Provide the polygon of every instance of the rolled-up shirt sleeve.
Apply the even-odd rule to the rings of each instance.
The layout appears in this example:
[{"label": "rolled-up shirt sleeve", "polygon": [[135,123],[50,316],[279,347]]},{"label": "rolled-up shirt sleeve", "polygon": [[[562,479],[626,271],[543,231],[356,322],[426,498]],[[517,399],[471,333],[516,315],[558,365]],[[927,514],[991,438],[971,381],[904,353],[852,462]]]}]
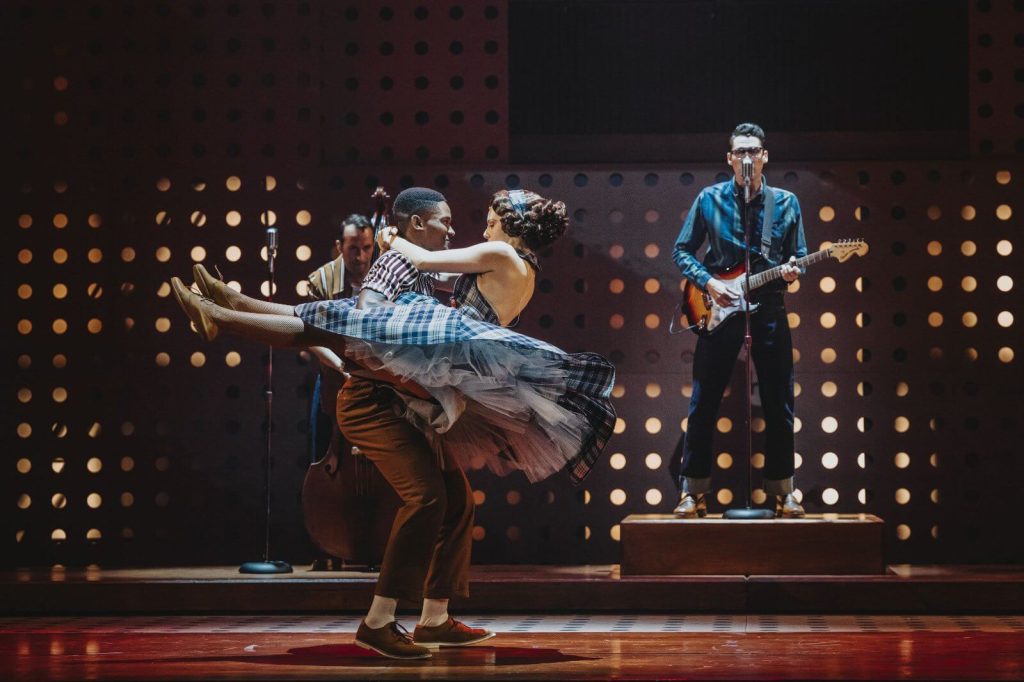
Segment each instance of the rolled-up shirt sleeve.
[{"label": "rolled-up shirt sleeve", "polygon": [[710,272],[696,258],[696,253],[707,236],[707,226],[700,206],[705,192],[701,192],[695,200],[680,231],[673,250],[673,259],[679,268],[683,277],[693,282],[703,289],[711,278]]},{"label": "rolled-up shirt sleeve", "polygon": [[363,281],[362,289],[367,289],[377,292],[389,300],[394,300],[400,293],[414,288],[420,273],[406,256],[396,251],[390,250],[381,255],[370,269]]}]

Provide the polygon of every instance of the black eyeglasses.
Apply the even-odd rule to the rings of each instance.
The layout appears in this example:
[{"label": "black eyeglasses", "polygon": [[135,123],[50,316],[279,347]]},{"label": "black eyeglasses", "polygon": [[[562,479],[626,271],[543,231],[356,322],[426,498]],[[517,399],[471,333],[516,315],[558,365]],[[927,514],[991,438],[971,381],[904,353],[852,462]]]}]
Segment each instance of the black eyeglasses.
[{"label": "black eyeglasses", "polygon": [[753,157],[760,156],[764,150],[763,147],[748,147],[746,148],[737,148],[730,151],[730,154],[736,157],[741,158],[747,155]]}]

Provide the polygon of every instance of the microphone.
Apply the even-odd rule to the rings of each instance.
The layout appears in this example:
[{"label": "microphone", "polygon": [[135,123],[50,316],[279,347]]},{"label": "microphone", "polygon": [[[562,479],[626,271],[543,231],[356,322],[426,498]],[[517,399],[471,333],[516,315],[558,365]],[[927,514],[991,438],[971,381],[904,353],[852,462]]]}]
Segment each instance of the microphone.
[{"label": "microphone", "polygon": [[744,155],[741,162],[741,175],[744,187],[744,199],[745,203],[749,203],[750,201],[752,185],[753,161],[749,155]]},{"label": "microphone", "polygon": [[267,246],[268,252],[268,259],[276,257],[279,242],[278,241],[278,229],[275,227],[269,227],[266,231]]},{"label": "microphone", "polygon": [[273,293],[274,265],[278,249],[278,229],[275,227],[269,227],[266,231],[266,241],[268,269],[270,277],[271,296]]}]

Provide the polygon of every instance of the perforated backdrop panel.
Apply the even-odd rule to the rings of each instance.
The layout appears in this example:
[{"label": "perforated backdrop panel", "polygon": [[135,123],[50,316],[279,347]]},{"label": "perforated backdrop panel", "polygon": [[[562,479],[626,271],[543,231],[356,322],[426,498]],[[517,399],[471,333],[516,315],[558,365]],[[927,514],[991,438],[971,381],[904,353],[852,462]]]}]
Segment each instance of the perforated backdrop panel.
[{"label": "perforated backdrop panel", "polygon": [[[681,289],[669,252],[698,189],[723,178],[721,165],[512,167],[505,163],[504,4],[430,3],[422,20],[416,3],[393,3],[389,21],[375,4],[302,2],[157,4],[115,2],[6,5],[0,18],[13,37],[16,98],[4,220],[13,242],[4,271],[3,299],[8,333],[0,541],[7,564],[209,563],[256,559],[263,549],[264,346],[227,336],[207,345],[191,332],[166,283],[172,275],[188,277],[193,262],[215,264],[247,294],[265,293],[264,228],[271,223],[282,232],[275,301],[299,301],[305,274],[324,262],[342,216],[371,209],[372,187],[437,186],[451,199],[460,246],[480,238],[489,194],[503,187],[527,187],[566,201],[573,218],[570,233],[542,257],[543,273],[520,329],[569,349],[601,352],[617,364],[618,431],[593,475],[579,488],[558,477],[537,485],[472,470],[477,502],[475,562],[617,562],[618,522],[630,512],[669,512],[677,495],[669,469],[685,429],[694,337],[666,331]],[[787,298],[797,357],[797,486],[809,512],[871,512],[886,518],[889,561],[1018,561],[1024,558],[1016,490],[1020,474],[1022,265],[1018,98],[1019,53],[989,64],[1001,90],[972,85],[972,102],[986,99],[1004,120],[996,128],[974,115],[974,159],[802,165],[773,148],[769,180],[801,197],[810,248],[845,237],[862,237],[871,245],[866,256],[814,266]],[[300,352],[276,351],[272,554],[297,563],[315,556],[302,525],[299,492],[306,466],[309,394],[314,368]],[[723,404],[716,443],[714,511],[741,501],[744,448],[742,377],[738,372]],[[412,35],[438,35],[420,69],[415,51],[390,73],[386,56],[368,58],[388,20],[396,58]],[[1020,16],[1010,3],[972,12],[972,31],[983,22]],[[993,30],[997,47],[1021,39]],[[384,76],[394,81],[386,95],[375,94]],[[755,405],[755,452],[763,425]],[[457,74],[467,96],[449,91]],[[971,64],[988,57],[975,45]]]}]

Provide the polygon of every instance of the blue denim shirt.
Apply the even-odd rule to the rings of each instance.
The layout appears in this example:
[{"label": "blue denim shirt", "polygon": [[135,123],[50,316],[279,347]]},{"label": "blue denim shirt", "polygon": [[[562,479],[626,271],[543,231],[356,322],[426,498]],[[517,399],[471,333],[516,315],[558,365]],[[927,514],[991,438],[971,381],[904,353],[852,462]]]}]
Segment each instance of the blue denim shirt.
[{"label": "blue denim shirt", "polygon": [[[744,236],[741,224],[742,201],[734,180],[730,180],[704,188],[697,197],[682,227],[673,250],[673,258],[683,276],[703,288],[712,275],[742,264],[744,260]],[[770,187],[762,179],[762,190],[752,200],[752,211],[757,215],[751,238],[751,253],[767,257],[769,264],[756,257],[752,262],[751,269],[757,272],[786,261],[792,256],[801,257],[808,255],[800,207],[796,196],[792,192]],[[775,201],[770,254],[761,254],[764,191],[774,192]],[[697,253],[706,238],[709,246],[702,263],[697,259]],[[781,285],[768,289],[784,289],[786,283],[780,279]]]}]

